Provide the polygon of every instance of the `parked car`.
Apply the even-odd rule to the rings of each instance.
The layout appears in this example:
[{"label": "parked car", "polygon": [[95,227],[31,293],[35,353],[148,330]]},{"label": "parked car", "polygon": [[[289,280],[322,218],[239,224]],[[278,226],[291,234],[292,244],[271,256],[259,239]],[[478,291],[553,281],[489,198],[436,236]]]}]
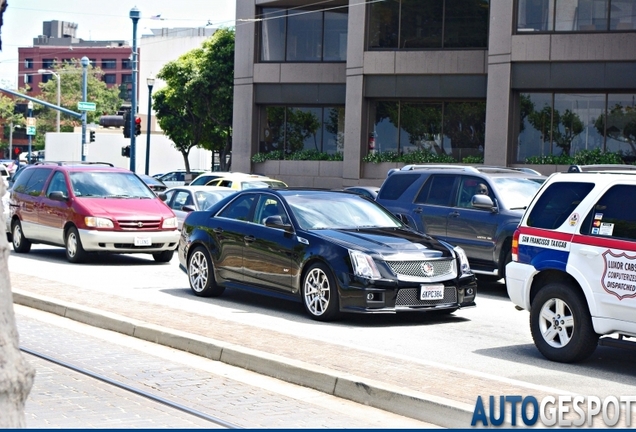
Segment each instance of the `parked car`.
[{"label": "parked car", "polygon": [[171,209],[160,199],[131,171],[114,167],[110,164],[88,163],[41,162],[29,166],[19,175],[10,193],[10,214],[13,249],[19,253],[28,253],[33,242],[65,247],[67,260],[74,263],[85,261],[91,252],[120,253],[150,253],[157,262],[169,262],[178,243],[177,219]]},{"label": "parked car", "polygon": [[511,261],[511,248],[513,234],[525,209],[546,178],[540,175],[502,167],[478,167],[458,165],[410,165],[390,173],[383,183],[376,200],[420,231],[463,248],[467,255],[473,272],[482,280],[497,280],[505,277],[505,265]]},{"label": "parked car", "polygon": [[223,199],[236,193],[237,191],[224,187],[204,186],[183,186],[168,189],[163,196],[166,203],[173,211],[177,217],[179,231],[182,228],[183,222],[188,214],[193,211],[205,210]]},{"label": "parked car", "polygon": [[139,178],[157,195],[165,191],[169,188],[162,181],[156,178],[143,174],[138,174]]},{"label": "parked car", "polygon": [[227,172],[217,171],[215,172],[205,173],[200,175],[193,180],[189,185],[193,186],[206,185],[211,181],[220,178],[225,178],[245,176],[249,176],[251,175],[239,172]]},{"label": "parked car", "polygon": [[[636,194],[636,166],[571,166],[571,172],[554,174],[550,177],[526,211],[513,238],[512,261],[507,267],[507,290],[512,303],[530,312],[530,329],[536,348],[548,359],[560,362],[573,362],[582,360],[592,355],[598,344],[635,349],[636,324],[636,204],[633,198]],[[619,338],[610,338],[611,334],[617,334]]]},{"label": "parked car", "polygon": [[205,211],[191,212],[184,222],[178,252],[181,267],[186,271],[192,291],[199,296],[220,296],[226,287],[254,290],[300,301],[311,318],[323,321],[335,319],[342,312],[369,313],[391,313],[408,311],[452,313],[458,309],[475,305],[476,283],[463,250],[411,229],[378,204],[359,195],[345,192],[295,189],[243,190]]},{"label": "parked car", "polygon": [[353,186],[344,188],[344,190],[359,194],[375,200],[380,189],[379,187],[373,186]]},{"label": "parked car", "polygon": [[223,177],[212,180],[205,184],[209,186],[217,186],[230,188],[236,190],[242,190],[260,188],[286,188],[287,184],[279,180],[257,175],[249,175],[247,176],[241,176]]},{"label": "parked car", "polygon": [[8,187],[8,180],[10,176],[10,173],[8,167],[3,164],[0,164],[0,179],[5,183],[5,187]]},{"label": "parked car", "polygon": [[168,172],[158,177],[166,186],[171,187],[178,186],[187,185],[194,179],[200,175],[206,172],[202,170],[192,170],[188,173],[185,169],[181,169]]}]

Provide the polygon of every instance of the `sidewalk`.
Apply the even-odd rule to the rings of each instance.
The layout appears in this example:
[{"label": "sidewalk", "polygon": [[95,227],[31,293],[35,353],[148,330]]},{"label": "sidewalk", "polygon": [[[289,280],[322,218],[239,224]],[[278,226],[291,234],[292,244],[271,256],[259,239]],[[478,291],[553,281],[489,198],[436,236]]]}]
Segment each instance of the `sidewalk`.
[{"label": "sidewalk", "polygon": [[189,352],[343,398],[423,421],[451,428],[469,428],[477,396],[531,394],[538,398],[545,396],[535,388],[503,380],[490,379],[474,374],[396,359],[338,345],[315,341],[256,327],[236,323],[158,305],[105,294],[96,296],[94,292],[75,286],[69,286],[37,277],[10,273],[15,303],[49,312],[81,322]]}]

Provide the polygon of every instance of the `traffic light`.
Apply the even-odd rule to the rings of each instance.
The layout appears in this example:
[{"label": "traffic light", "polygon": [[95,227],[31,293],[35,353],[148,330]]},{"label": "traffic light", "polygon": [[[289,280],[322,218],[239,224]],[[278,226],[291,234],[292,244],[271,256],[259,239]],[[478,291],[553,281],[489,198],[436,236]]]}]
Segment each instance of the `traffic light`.
[{"label": "traffic light", "polygon": [[126,157],[130,157],[130,145],[122,147],[121,154],[122,156]]},{"label": "traffic light", "polygon": [[123,133],[125,138],[130,138],[131,136],[130,112],[131,111],[125,111],[123,116],[124,120],[123,129]]},{"label": "traffic light", "polygon": [[90,135],[89,142],[95,142],[95,131],[91,130],[90,132],[89,130],[89,137]]},{"label": "traffic light", "polygon": [[141,118],[137,116],[136,118],[135,116],[135,136],[137,136],[141,134]]}]

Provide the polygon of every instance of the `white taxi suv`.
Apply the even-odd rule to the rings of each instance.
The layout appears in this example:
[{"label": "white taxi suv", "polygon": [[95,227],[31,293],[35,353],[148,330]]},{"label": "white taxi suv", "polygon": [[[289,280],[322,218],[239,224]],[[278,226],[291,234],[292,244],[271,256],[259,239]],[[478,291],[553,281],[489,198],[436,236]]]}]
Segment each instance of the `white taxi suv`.
[{"label": "white taxi suv", "polygon": [[636,332],[636,165],[590,165],[586,166],[571,166],[567,173],[553,174],[544,184],[526,210],[514,235],[512,246],[512,261],[506,266],[506,281],[509,297],[518,308],[530,311],[530,329],[536,346],[543,356],[550,360],[561,362],[573,362],[580,361],[592,355],[598,345],[619,346],[633,345]]}]

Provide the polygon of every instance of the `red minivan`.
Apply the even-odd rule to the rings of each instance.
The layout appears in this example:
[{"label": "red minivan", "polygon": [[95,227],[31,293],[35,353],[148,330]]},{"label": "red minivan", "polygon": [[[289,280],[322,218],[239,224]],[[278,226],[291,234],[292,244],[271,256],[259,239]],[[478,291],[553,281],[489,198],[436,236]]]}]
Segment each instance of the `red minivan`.
[{"label": "red minivan", "polygon": [[170,262],[178,242],[177,219],[171,209],[133,172],[105,163],[71,162],[39,162],[26,168],[17,179],[11,191],[9,200],[13,249],[19,253],[29,252],[32,242],[65,247],[67,259],[74,263],[85,261],[91,252],[118,253],[149,253],[158,262]]}]

